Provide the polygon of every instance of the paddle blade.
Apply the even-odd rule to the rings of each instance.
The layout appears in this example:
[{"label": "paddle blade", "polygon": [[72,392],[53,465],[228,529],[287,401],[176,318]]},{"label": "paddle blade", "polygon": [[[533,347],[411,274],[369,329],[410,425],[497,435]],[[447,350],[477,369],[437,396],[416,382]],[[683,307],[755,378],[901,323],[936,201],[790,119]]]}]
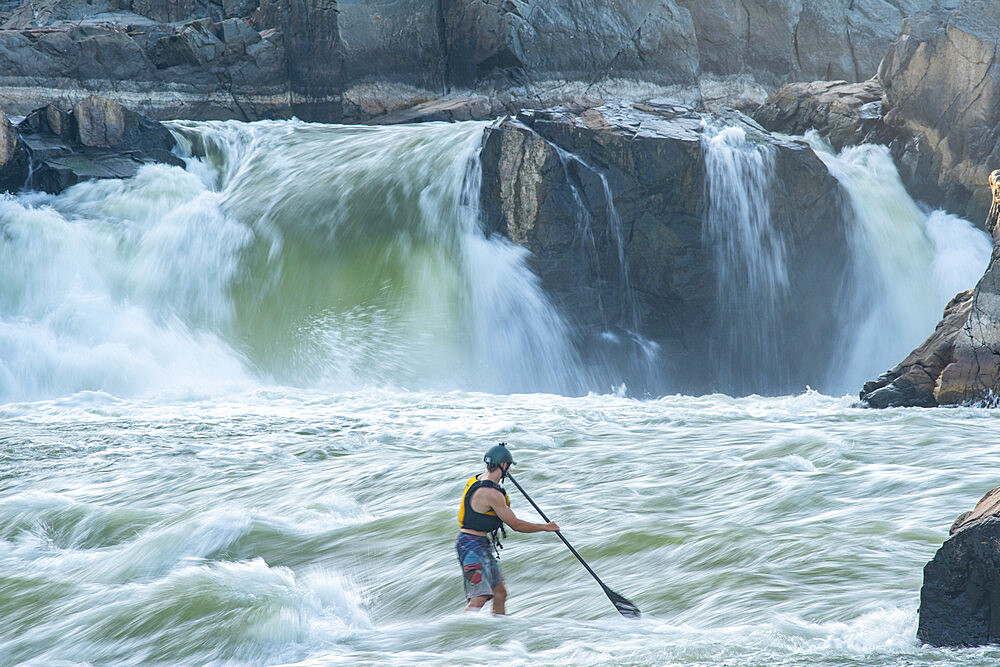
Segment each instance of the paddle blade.
[{"label": "paddle blade", "polygon": [[605,588],[606,593],[612,603],[621,614],[622,616],[632,618],[639,618],[641,613],[637,606],[633,603],[619,594],[610,589]]}]

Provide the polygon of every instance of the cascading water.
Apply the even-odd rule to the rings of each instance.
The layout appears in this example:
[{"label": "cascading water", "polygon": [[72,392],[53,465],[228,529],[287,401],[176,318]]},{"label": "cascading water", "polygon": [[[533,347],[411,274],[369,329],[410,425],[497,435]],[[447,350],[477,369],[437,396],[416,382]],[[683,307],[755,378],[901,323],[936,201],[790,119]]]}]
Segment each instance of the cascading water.
[{"label": "cascading water", "polygon": [[524,264],[525,251],[504,240],[485,238],[478,226],[478,147],[485,123],[389,128],[355,128],[286,123],[180,123],[173,126],[193,154],[188,171],[164,166],[146,167],[135,180],[84,183],[60,195],[3,199],[4,243],[0,245],[0,399],[30,399],[94,388],[122,395],[168,390],[178,379],[189,387],[267,381],[303,386],[389,386],[575,392],[585,387],[565,326]]},{"label": "cascading water", "polygon": [[886,146],[864,145],[845,148],[838,156],[816,132],[809,132],[807,140],[849,196],[854,214],[850,231],[853,275],[838,305],[846,315],[839,349],[831,355],[830,377],[825,388],[829,392],[855,392],[862,382],[895,365],[930,334],[939,320],[945,305],[958,292],[973,288],[987,266],[993,245],[988,235],[962,219],[938,210],[927,215],[906,192]]},{"label": "cascading water", "polygon": [[702,139],[706,170],[706,210],[702,241],[714,254],[717,283],[717,317],[711,337],[710,348],[721,388],[729,394],[768,393],[783,386],[781,323],[778,318],[781,303],[787,296],[789,284],[786,266],[784,240],[771,223],[770,182],[774,160],[773,149],[770,145],[749,140],[744,129],[736,127],[716,128],[707,126]]}]

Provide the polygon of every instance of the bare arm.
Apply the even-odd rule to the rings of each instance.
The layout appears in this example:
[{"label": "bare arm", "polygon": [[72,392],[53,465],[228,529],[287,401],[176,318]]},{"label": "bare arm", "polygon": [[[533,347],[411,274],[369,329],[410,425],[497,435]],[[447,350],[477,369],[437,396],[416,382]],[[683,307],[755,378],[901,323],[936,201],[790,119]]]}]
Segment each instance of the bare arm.
[{"label": "bare arm", "polygon": [[524,533],[547,532],[554,532],[559,530],[559,526],[554,522],[544,523],[534,523],[517,518],[513,511],[507,506],[503,494],[494,489],[480,489],[476,494],[482,494],[498,517],[513,530]]}]

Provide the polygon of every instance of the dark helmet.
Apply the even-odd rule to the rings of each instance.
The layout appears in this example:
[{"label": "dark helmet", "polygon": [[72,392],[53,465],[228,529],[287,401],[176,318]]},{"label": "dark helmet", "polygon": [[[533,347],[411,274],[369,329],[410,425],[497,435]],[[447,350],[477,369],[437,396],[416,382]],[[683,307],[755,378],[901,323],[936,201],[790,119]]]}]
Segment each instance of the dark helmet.
[{"label": "dark helmet", "polygon": [[505,443],[500,443],[492,447],[486,452],[483,459],[486,464],[492,466],[498,466],[504,463],[514,465],[515,463],[512,456]]}]

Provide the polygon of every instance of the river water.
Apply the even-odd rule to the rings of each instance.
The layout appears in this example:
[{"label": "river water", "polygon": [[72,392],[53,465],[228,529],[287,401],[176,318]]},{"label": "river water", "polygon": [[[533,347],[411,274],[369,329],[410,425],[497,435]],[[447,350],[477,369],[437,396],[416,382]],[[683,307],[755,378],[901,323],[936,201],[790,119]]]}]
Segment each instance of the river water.
[{"label": "river water", "polygon": [[[0,664],[413,664],[852,665],[997,664],[1000,649],[931,650],[915,639],[921,568],[945,539],[952,520],[994,486],[1000,411],[983,408],[866,410],[852,399],[805,389],[787,397],[671,396],[639,400],[580,362],[568,327],[529,270],[523,250],[477,231],[474,197],[481,123],[395,128],[347,128],[293,123],[175,123],[192,157],[187,168],[148,167],[132,180],[82,184],[56,197],[34,193],[0,201]],[[621,619],[593,580],[554,535],[510,535],[501,559],[510,592],[507,618],[461,613],[464,601],[453,545],[459,494],[489,445],[510,442],[519,480],[606,583],[643,609],[641,620]],[[871,324],[885,305],[927,298],[907,336],[929,332],[954,286],[971,287],[984,268],[990,245],[968,222],[903,206],[910,236],[937,276],[936,287],[900,299],[889,282],[870,290],[858,316]],[[901,358],[913,344],[900,338],[895,348],[835,361],[864,375],[840,378],[849,387],[883,369],[881,357]],[[883,163],[884,154],[867,149],[824,158],[850,193],[851,170]],[[511,490],[517,515],[536,520],[528,503]]]}]

